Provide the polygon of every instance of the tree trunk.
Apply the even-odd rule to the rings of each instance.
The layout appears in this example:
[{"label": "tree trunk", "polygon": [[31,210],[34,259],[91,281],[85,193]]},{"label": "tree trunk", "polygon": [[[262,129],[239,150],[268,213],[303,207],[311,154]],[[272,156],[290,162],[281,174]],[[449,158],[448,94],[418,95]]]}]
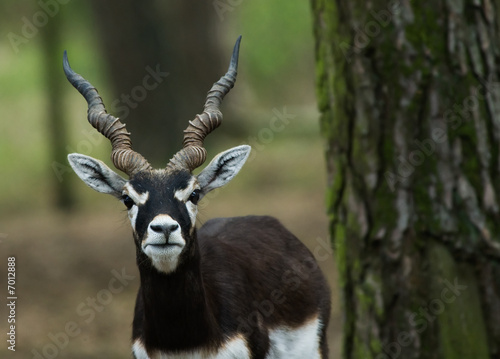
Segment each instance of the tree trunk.
[{"label": "tree trunk", "polygon": [[345,313],[343,352],[344,358],[500,358],[500,221],[498,200],[500,193],[500,107],[499,64],[500,48],[499,31],[500,9],[489,0],[453,1],[438,0],[414,3],[407,1],[312,0],[315,23],[317,74],[317,90],[323,133],[327,140],[327,165],[329,176],[328,211],[330,218],[332,243],[336,251]]},{"label": "tree trunk", "polygon": [[[132,135],[135,149],[158,166],[165,165],[173,154],[182,147],[183,131],[195,116],[202,111],[207,92],[215,81],[223,75],[229,63],[230,51],[221,61],[220,52],[216,42],[213,5],[211,1],[200,1],[194,6],[191,2],[179,1],[160,2],[152,0],[137,1],[133,0],[94,0],[92,3],[104,52],[113,86],[115,97],[107,103],[108,111],[123,119]],[[151,76],[151,72],[160,72],[158,76]]]}]

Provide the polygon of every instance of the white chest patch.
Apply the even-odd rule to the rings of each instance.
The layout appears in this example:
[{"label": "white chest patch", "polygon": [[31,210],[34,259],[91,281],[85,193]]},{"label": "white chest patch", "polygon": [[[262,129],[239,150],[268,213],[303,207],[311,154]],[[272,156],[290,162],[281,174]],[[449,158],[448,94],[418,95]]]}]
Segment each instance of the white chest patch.
[{"label": "white chest patch", "polygon": [[321,359],[319,344],[319,339],[322,327],[321,321],[317,318],[298,328],[280,327],[270,331],[270,339],[271,343],[269,352],[266,359]]},{"label": "white chest patch", "polygon": [[[279,327],[270,331],[270,349],[265,359],[321,359],[319,344],[319,340],[322,324],[318,317],[299,328]],[[146,350],[139,339],[133,345],[133,352],[136,359],[250,359],[250,353],[245,339],[240,334],[227,343],[216,353],[207,352],[203,350],[181,353],[156,353],[152,356],[148,356]]]},{"label": "white chest patch", "polygon": [[137,359],[250,359],[250,353],[245,340],[242,336],[236,336],[236,337],[227,342],[217,353],[212,353],[202,350],[200,350],[182,353],[156,353],[152,356],[148,356],[148,355],[141,342],[138,339],[133,345],[133,352],[136,358]]}]

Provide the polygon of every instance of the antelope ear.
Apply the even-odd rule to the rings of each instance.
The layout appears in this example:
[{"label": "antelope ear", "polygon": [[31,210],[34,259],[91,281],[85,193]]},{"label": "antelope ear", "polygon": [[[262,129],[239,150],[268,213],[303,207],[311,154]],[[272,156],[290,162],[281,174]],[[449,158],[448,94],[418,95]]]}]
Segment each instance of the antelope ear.
[{"label": "antelope ear", "polygon": [[247,145],[243,145],[232,148],[217,155],[197,177],[203,195],[214,189],[222,186],[226,184],[236,176],[248,158],[251,150],[251,147]]},{"label": "antelope ear", "polygon": [[68,161],[75,172],[83,182],[93,189],[101,193],[110,194],[121,199],[123,188],[126,182],[126,180],[112,170],[105,164],[101,161],[88,156],[76,153],[68,154]]}]

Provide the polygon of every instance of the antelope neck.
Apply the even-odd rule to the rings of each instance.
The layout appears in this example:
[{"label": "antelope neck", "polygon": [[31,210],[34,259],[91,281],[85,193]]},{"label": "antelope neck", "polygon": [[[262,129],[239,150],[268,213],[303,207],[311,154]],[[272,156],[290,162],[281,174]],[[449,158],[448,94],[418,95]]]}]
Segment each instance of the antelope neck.
[{"label": "antelope neck", "polygon": [[137,300],[142,300],[144,304],[142,339],[147,348],[154,348],[158,350],[187,350],[199,347],[217,347],[221,342],[221,336],[218,332],[216,322],[213,316],[213,310],[210,306],[211,302],[207,296],[200,270],[199,254],[187,262],[185,260],[175,272],[167,274],[161,273],[151,266],[139,265],[141,281],[141,287]]}]

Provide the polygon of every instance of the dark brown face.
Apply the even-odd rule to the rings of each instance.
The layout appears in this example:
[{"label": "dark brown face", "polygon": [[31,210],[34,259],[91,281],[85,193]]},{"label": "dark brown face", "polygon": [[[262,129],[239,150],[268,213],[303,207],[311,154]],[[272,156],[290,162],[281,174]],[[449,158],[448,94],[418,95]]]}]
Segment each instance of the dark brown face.
[{"label": "dark brown face", "polygon": [[179,170],[147,170],[136,173],[127,181],[100,161],[88,156],[77,154],[67,156],[72,167],[81,179],[90,187],[99,192],[110,194],[118,198],[127,206],[128,214],[134,233],[137,250],[141,256],[145,256],[157,270],[166,273],[171,273],[177,268],[183,257],[191,255],[194,244],[194,234],[198,200],[207,193],[226,184],[238,173],[250,154],[250,146],[243,145],[232,148],[217,155],[197,176],[193,176],[187,169]]},{"label": "dark brown face", "polygon": [[196,178],[186,171],[179,171],[172,173],[165,171],[148,171],[136,174],[123,186],[122,201],[127,207],[129,217],[134,233],[137,249],[145,254],[151,261],[154,267],[162,272],[169,273],[175,270],[178,265],[182,253],[189,250],[192,244],[197,212],[197,206],[201,189]]}]

